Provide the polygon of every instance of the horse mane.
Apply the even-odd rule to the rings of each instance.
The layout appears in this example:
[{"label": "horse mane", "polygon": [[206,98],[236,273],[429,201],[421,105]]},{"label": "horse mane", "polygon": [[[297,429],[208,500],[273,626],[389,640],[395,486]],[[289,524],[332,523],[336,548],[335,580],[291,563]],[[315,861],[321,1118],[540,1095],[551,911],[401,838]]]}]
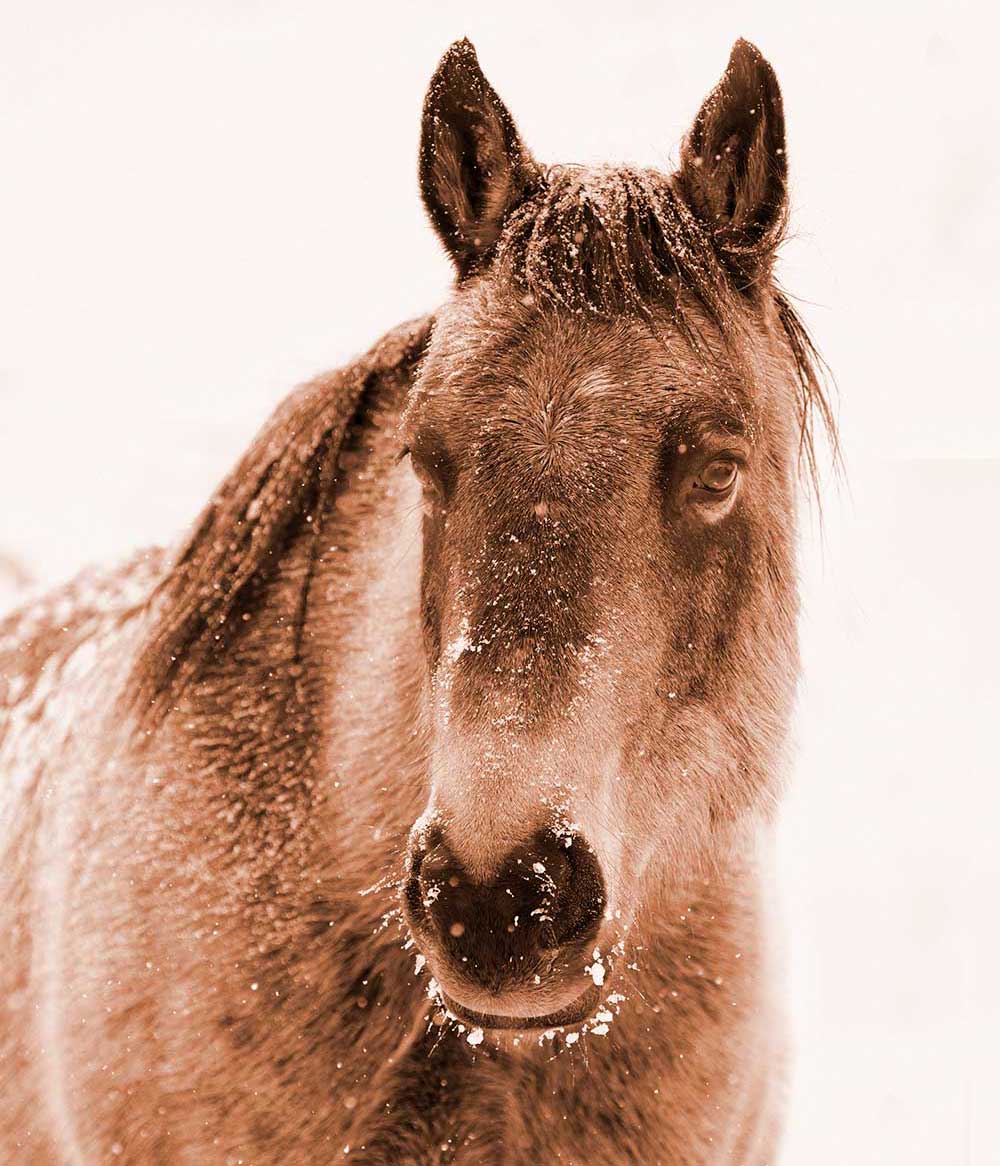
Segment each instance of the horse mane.
[{"label": "horse mane", "polygon": [[350,428],[365,417],[370,400],[384,375],[408,371],[420,359],[431,327],[430,316],[396,327],[354,363],[304,384],[283,401],[207,504],[146,606],[151,620],[132,671],[129,688],[141,721],[165,714],[189,682],[197,677],[227,628],[247,606],[250,596],[269,576],[292,537],[308,522],[318,539],[324,509],[337,480],[339,455]]},{"label": "horse mane", "polygon": [[790,298],[772,282],[774,252],[786,224],[783,216],[754,242],[728,243],[717,240],[691,209],[675,179],[656,170],[614,166],[554,166],[547,169],[536,191],[510,214],[497,249],[497,259],[530,297],[578,314],[632,314],[652,323],[652,305],[666,305],[691,344],[698,346],[697,326],[685,316],[682,293],[691,294],[736,352],[746,323],[745,299],[770,293],[794,367],[800,460],[815,490],[819,486],[814,427],[818,417],[826,431],[835,465],[840,464],[837,425],[826,388],[830,376]]}]

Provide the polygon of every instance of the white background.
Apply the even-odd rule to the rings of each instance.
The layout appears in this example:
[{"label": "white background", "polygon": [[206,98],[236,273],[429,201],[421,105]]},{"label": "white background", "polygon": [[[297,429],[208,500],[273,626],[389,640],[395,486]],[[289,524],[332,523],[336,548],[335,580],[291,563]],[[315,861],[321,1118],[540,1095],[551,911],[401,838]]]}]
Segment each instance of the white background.
[{"label": "white background", "polygon": [[1000,264],[996,18],[985,5],[726,3],[417,4],[106,0],[1,0],[0,38],[0,551],[11,552],[43,582],[179,532],[290,385],[363,349],[385,329],[443,299],[450,273],[420,209],[415,176],[420,100],[436,61],[451,40],[467,33],[538,158],[665,164],[739,34],[754,40],[775,65],[785,93],[795,214],[781,269],[838,378],[849,486],[827,488],[825,537],[808,521],[804,539],[805,659],[797,773],[783,813],[781,866],[798,1059],[784,1162],[812,1166],[985,1164],[998,1160],[997,1069],[997,769],[991,738],[998,709],[997,536],[1000,504],[1000,399],[993,370]]}]

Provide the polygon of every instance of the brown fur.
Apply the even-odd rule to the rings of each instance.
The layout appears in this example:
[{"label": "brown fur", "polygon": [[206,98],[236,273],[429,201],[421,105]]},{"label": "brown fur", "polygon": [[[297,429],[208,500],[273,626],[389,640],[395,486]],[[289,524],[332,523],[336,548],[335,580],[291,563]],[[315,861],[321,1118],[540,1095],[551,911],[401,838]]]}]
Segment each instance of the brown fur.
[{"label": "brown fur", "polygon": [[[785,1062],[770,932],[769,821],[780,786],[795,674],[794,492],[800,451],[812,465],[811,412],[829,419],[808,337],[770,275],[785,209],[780,97],[769,66],[743,42],[698,121],[677,173],[537,168],[465,43],[453,47],[431,85],[421,169],[425,200],[460,273],[455,296],[433,317],[395,330],[362,359],[292,395],[223,484],[173,561],[153,553],[106,581],[88,578],[0,626],[4,713],[0,726],[0,933],[10,937],[0,969],[0,1162],[45,1166],[99,1163],[412,1164],[773,1163]],[[399,907],[407,857],[428,821],[441,822],[468,869],[483,876],[556,810],[593,844],[609,894],[593,960],[607,970],[600,1016],[548,1033],[477,1033],[445,1016],[428,973],[462,988],[462,974],[430,943],[424,970]],[[737,449],[743,470],[729,500],[706,496],[697,477],[718,452]],[[690,161],[715,135],[739,146],[722,168]],[[757,93],[764,122],[726,114]],[[575,992],[589,979],[581,965],[566,972]]]}]

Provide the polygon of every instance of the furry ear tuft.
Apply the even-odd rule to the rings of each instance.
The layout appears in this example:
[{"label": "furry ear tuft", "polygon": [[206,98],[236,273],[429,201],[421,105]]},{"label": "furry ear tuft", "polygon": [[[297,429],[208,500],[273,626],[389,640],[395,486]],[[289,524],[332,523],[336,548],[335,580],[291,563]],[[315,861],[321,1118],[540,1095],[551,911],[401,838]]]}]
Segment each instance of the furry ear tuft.
[{"label": "furry ear tuft", "polygon": [[419,170],[423,201],[434,226],[455,264],[461,279],[486,264],[500,235],[506,215],[531,191],[540,173],[523,144],[509,112],[482,73],[473,45],[465,39],[454,43],[442,59],[430,83],[424,105]]},{"label": "furry ear tuft", "polygon": [[787,215],[787,166],[782,98],[774,70],[753,44],[741,39],[734,44],[725,74],[704,103],[682,145],[678,184],[689,206],[711,232],[724,262],[741,282],[752,283],[769,267],[784,231]]}]

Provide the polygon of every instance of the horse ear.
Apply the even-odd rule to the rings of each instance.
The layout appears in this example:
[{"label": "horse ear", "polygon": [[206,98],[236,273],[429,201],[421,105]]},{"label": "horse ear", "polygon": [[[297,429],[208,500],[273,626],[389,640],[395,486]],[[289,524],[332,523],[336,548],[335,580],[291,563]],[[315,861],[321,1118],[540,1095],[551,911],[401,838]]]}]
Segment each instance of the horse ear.
[{"label": "horse ear", "polygon": [[740,38],[733,47],[725,74],[705,101],[683,143],[678,177],[683,195],[693,211],[711,231],[723,257],[740,274],[752,281],[769,263],[784,231],[787,214],[787,174],[784,116],[780,89],[773,69],[754,45]]},{"label": "horse ear", "polygon": [[442,59],[430,83],[423,110],[419,173],[424,204],[435,228],[463,278],[487,260],[500,235],[506,214],[524,198],[538,177],[538,169],[523,144],[509,112],[482,73],[473,45],[466,38],[453,44]]}]

